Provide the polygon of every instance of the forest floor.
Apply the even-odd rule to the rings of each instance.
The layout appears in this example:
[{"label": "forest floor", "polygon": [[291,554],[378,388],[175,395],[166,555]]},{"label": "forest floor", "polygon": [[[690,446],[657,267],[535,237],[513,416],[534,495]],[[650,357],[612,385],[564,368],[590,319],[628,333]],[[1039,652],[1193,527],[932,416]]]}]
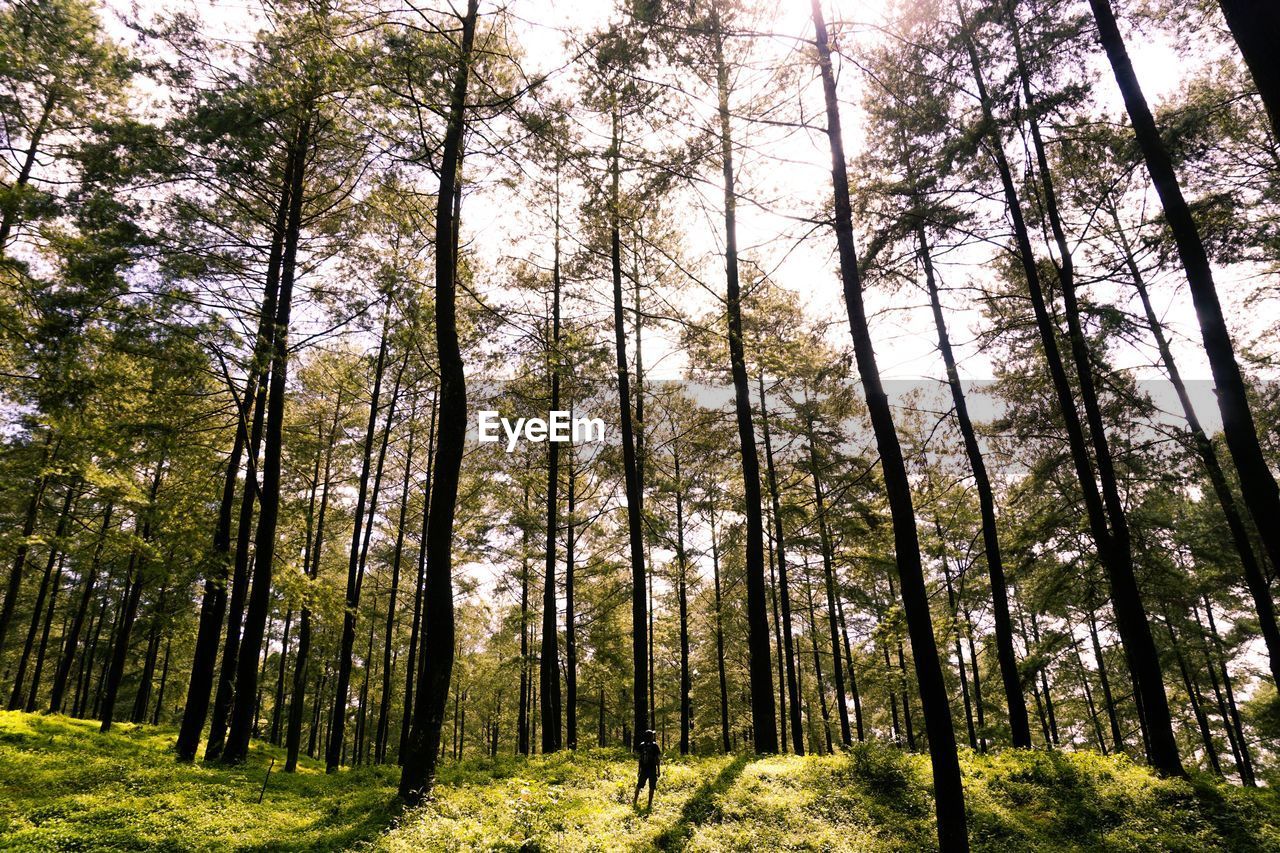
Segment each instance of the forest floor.
[{"label": "forest floor", "polygon": [[[635,764],[620,750],[585,750],[548,757],[481,759],[442,766],[435,798],[421,809],[400,813],[394,802],[397,767],[368,767],[326,776],[320,763],[304,760],[298,774],[278,773],[284,755],[273,747],[256,745],[246,765],[232,769],[177,764],[172,757],[173,729],[118,725],[104,736],[91,721],[0,711],[0,850],[531,850],[564,851],[667,850],[712,851],[747,850],[915,851],[933,847],[932,806],[928,791],[928,759],[881,745],[860,746],[844,755],[809,758],[725,756],[667,760],[652,811],[630,806]],[[1159,779],[1126,759],[1089,753],[1003,753],[963,756],[971,834],[974,850],[1129,850],[1280,851],[1280,795],[1272,789],[1250,791],[1200,778],[1191,782]],[[258,803],[271,759],[277,764]]]}]

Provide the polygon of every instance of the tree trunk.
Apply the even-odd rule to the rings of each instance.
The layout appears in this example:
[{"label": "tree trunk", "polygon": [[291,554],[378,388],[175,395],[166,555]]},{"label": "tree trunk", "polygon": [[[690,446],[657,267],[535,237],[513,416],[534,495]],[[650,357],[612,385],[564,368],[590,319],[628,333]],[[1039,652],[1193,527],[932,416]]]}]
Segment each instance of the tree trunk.
[{"label": "tree trunk", "polygon": [[410,482],[412,478],[412,466],[416,427],[417,409],[415,404],[410,420],[396,541],[393,553],[392,571],[383,654],[383,680],[381,693],[378,725],[375,740],[375,763],[385,762],[390,723],[389,719],[393,677],[392,652],[396,607],[405,534]]},{"label": "tree trunk", "polygon": [[714,507],[709,514],[714,587],[715,627],[716,651],[720,704],[720,718],[722,742],[722,751],[727,754],[731,751],[724,643],[722,598],[721,593],[720,566]]},{"label": "tree trunk", "polygon": [[780,494],[774,461],[762,372],[758,379],[763,437],[765,448],[767,480],[769,484],[778,572],[778,588],[780,600],[783,646],[793,748],[796,755],[804,755],[804,741],[802,728],[798,681],[796,676],[789,587],[785,547],[785,537],[781,511]]},{"label": "tree trunk", "polygon": [[109,500],[103,512],[103,521],[88,568],[84,576],[82,593],[63,643],[63,652],[56,672],[51,692],[50,711],[55,714],[62,713],[66,688],[87,614],[92,600],[101,566],[101,557],[113,516],[114,504]]},{"label": "tree trunk", "polygon": [[269,736],[269,740],[272,744],[279,745],[281,726],[284,716],[287,657],[289,649],[291,628],[293,617],[293,610],[290,606],[287,610],[283,629],[274,701],[272,711],[272,717]]},{"label": "tree trunk", "polygon": [[848,671],[849,681],[854,707],[854,716],[857,739],[860,743],[865,741],[863,713],[862,705],[845,616],[842,596],[837,594],[836,599],[837,611]]},{"label": "tree trunk", "polygon": [[943,312],[925,229],[922,223],[917,230],[920,257],[924,272],[941,352],[957,420],[978,494],[984,550],[992,594],[992,609],[997,655],[1006,702],[1013,746],[1020,748],[1031,748],[1029,719],[1014,647],[1006,581],[996,524],[994,495],[964,393]]},{"label": "tree trunk", "polygon": [[1272,680],[1280,685],[1280,627],[1277,622],[1274,602],[1266,576],[1256,557],[1247,529],[1214,447],[1203,427],[1195,410],[1161,324],[1153,308],[1146,285],[1116,211],[1113,206],[1110,212],[1124,256],[1125,263],[1141,301],[1146,319],[1167,374],[1178,398],[1191,434],[1191,441],[1203,464],[1226,521],[1236,551],[1241,561],[1247,585],[1252,597],[1268,653]]},{"label": "tree trunk", "polygon": [[[820,465],[817,453],[812,409],[806,411],[806,435],[811,473],[815,497],[815,510],[823,563],[829,634],[832,657],[832,670],[843,746],[848,747],[852,742],[841,655],[839,627],[836,617],[836,598],[831,537],[827,523],[825,497]],[[806,394],[806,405],[810,402]]]},{"label": "tree trunk", "polygon": [[1211,603],[1206,595],[1202,595],[1202,601],[1204,605],[1209,629],[1209,635],[1213,643],[1223,687],[1225,691],[1231,726],[1237,739],[1240,756],[1240,764],[1238,768],[1244,785],[1252,787],[1256,784],[1252,762],[1241,718],[1235,698],[1233,686],[1226,664],[1226,654],[1216,627]]},{"label": "tree trunk", "polygon": [[1114,752],[1119,752],[1123,751],[1125,743],[1120,725],[1115,701],[1113,697],[1097,629],[1095,616],[1090,610],[1087,619],[1091,637],[1093,649],[1098,668],[1099,677],[1111,732]]},{"label": "tree trunk", "polygon": [[428,428],[428,449],[425,480],[423,488],[423,509],[417,563],[417,574],[415,588],[414,610],[407,658],[403,716],[397,758],[398,763],[403,760],[412,723],[415,684],[420,673],[418,656],[425,581],[427,528],[429,517],[429,501],[432,469],[435,455],[436,421],[440,395],[433,393],[431,415]]},{"label": "tree trunk", "polygon": [[[440,415],[427,534],[427,559],[426,626],[423,645],[424,672],[414,711],[414,717],[398,792],[409,804],[417,804],[433,785],[444,710],[453,665],[455,642],[451,549],[457,493],[467,425],[467,406],[464,368],[457,332],[456,311],[457,259],[454,252],[435,251],[435,296],[436,332],[440,382]],[[468,78],[479,0],[469,0],[462,26],[461,53],[456,70],[441,160],[439,199],[446,199],[459,182]],[[456,246],[457,214],[446,204],[436,204],[435,247]]]},{"label": "tree trunk", "polygon": [[1280,141],[1280,59],[1275,52],[1275,45],[1280,42],[1280,10],[1269,0],[1219,0],[1219,5],[1253,79],[1269,116],[1275,140]]},{"label": "tree trunk", "polygon": [[811,2],[826,108],[827,132],[831,150],[836,232],[839,246],[840,270],[858,369],[868,403],[893,521],[897,566],[927,730],[935,790],[935,807],[940,849],[948,851],[968,850],[967,824],[954,729],[931,620],[907,472],[888,399],[882,387],[865,312],[853,235],[852,213],[837,94],[826,27],[819,0]]},{"label": "tree trunk", "polygon": [[21,710],[26,703],[24,690],[26,674],[42,620],[45,602],[64,542],[73,505],[79,493],[79,483],[74,481],[68,484],[52,540],[49,544],[49,551],[45,568],[34,605],[28,631],[18,664],[8,708],[10,710]]},{"label": "tree trunk", "polygon": [[688,605],[687,582],[688,569],[685,548],[684,483],[681,476],[679,440],[677,436],[672,443],[674,485],[676,505],[676,537],[677,587],[680,657],[679,697],[680,713],[680,753],[687,756],[691,749],[692,705],[691,700],[690,645],[688,623]]},{"label": "tree trunk", "polygon": [[[28,555],[30,551],[30,540],[36,527],[45,490],[49,481],[49,475],[42,474],[27,504],[21,535],[16,551],[13,565],[9,573],[3,605],[0,605],[0,652],[3,652],[8,630],[19,593]],[[46,436],[45,444],[41,456],[41,469],[50,460],[53,435],[50,431]]]},{"label": "tree trunk", "polygon": [[[1239,476],[1243,500],[1250,513],[1273,568],[1280,567],[1280,492],[1262,451],[1246,391],[1220,305],[1209,261],[1195,221],[1183,196],[1170,157],[1161,138],[1129,58],[1109,0],[1090,0],[1103,48],[1107,54],[1133,126],[1134,131],[1185,270],[1216,389],[1224,434]],[[1267,43],[1269,33],[1275,30],[1276,15],[1272,9],[1267,16],[1270,24],[1255,30],[1258,39]],[[1259,88],[1275,93],[1272,83],[1259,80]],[[1238,5],[1224,0],[1224,8]],[[1263,4],[1257,1],[1253,5],[1261,11]],[[1269,100],[1268,109],[1274,108],[1274,100]]]},{"label": "tree trunk", "polygon": [[720,148],[724,186],[726,297],[730,367],[734,385],[736,418],[739,438],[746,523],[745,573],[746,577],[750,689],[752,713],[753,747],[757,753],[776,753],[778,749],[777,722],[772,683],[772,668],[765,582],[762,501],[759,466],[754,430],[743,340],[737,246],[735,175],[730,121],[729,76],[723,52],[723,34],[717,11],[713,5],[712,23],[717,76]]},{"label": "tree trunk", "polygon": [[[1182,771],[1159,658],[1133,571],[1129,528],[1114,469],[1112,455],[1094,381],[1089,348],[1083,332],[1077,300],[1073,258],[1057,204],[1056,193],[1036,112],[1036,104],[1024,59],[1016,14],[1011,5],[1007,11],[1043,195],[1042,201],[1059,254],[1056,267],[1061,287],[1071,349],[1096,461],[1117,569],[1112,579],[1112,596],[1117,605],[1118,623],[1141,697],[1152,749],[1151,762],[1161,771],[1181,775]],[[1051,728],[1056,743],[1056,720],[1043,669],[1041,677]],[[1033,633],[1038,634],[1038,627],[1033,613]]]},{"label": "tree trunk", "polygon": [[830,716],[826,696],[826,689],[820,657],[811,579],[807,562],[805,568],[805,587],[809,620],[809,632],[815,671],[816,689],[818,693],[825,745],[827,754],[833,753],[833,743],[831,731]]},{"label": "tree trunk", "polygon": [[344,617],[336,672],[332,729],[326,752],[326,773],[336,772],[341,764],[345,746],[346,721],[358,610],[369,547],[371,541],[386,454],[402,377],[408,357],[408,350],[396,373],[376,463],[373,467],[373,485],[369,485],[373,443],[376,437],[380,393],[387,352],[391,302],[388,296],[378,354],[375,365],[375,378],[365,439],[355,517],[349,556]]},{"label": "tree trunk", "polygon": [[[539,663],[542,725],[542,752],[546,753],[558,751],[562,745],[562,720],[560,671],[557,620],[556,544],[559,526],[558,498],[559,478],[559,441],[547,441],[548,459],[542,629]],[[551,349],[548,355],[551,391],[550,412],[558,411],[560,407],[560,306],[561,302],[559,185],[557,173],[553,274],[552,334]]]},{"label": "tree trunk", "polygon": [[[24,709],[27,713],[33,713],[36,708],[51,627],[55,615],[57,599],[62,580],[63,570],[67,554],[63,552],[59,557],[56,571],[53,578],[40,639],[37,649],[35,665],[32,676],[32,683]],[[64,634],[66,625],[64,618]]]},{"label": "tree trunk", "polygon": [[[575,613],[575,548],[576,476],[574,447],[571,442],[567,448],[567,501],[565,550],[566,554],[565,581],[565,646],[566,664],[565,677],[566,699],[565,705],[566,715],[565,745],[571,750],[577,750],[577,653]],[[571,402],[570,413],[574,409]]]},{"label": "tree trunk", "polygon": [[259,516],[254,544],[255,562],[237,659],[235,692],[241,701],[233,702],[225,745],[220,758],[225,764],[239,764],[246,759],[255,711],[254,703],[245,700],[257,695],[258,661],[269,611],[281,496],[281,474],[288,359],[288,337],[303,207],[307,160],[310,148],[311,115],[301,117],[293,144],[295,165],[291,177],[289,217],[281,263],[281,280],[272,332],[271,361],[263,453],[263,473],[259,499]]},{"label": "tree trunk", "polygon": [[[288,145],[268,260],[265,288],[249,375],[238,418],[236,439],[244,440],[248,408],[252,407],[251,422],[248,426],[245,480],[238,517],[230,599],[226,601],[225,577],[220,578],[208,613],[202,608],[202,625],[207,615],[212,633],[198,639],[192,674],[194,691],[189,696],[178,747],[179,759],[189,760],[195,755],[208,701],[204,682],[206,665],[212,679],[213,660],[217,653],[217,632],[221,627],[223,609],[229,610],[224,643],[204,760],[219,759],[225,743],[226,727],[234,697],[234,685],[249,578],[250,552],[254,506],[258,491],[257,468],[267,408],[272,349],[272,331],[279,298],[280,278],[295,173],[302,166],[297,161],[295,145]],[[239,460],[233,445],[214,542],[214,558],[225,562],[230,546],[230,515]]]},{"label": "tree trunk", "polygon": [[646,580],[643,534],[642,498],[632,415],[630,386],[626,352],[626,337],[622,283],[620,220],[620,118],[615,104],[612,117],[612,132],[610,152],[610,222],[616,369],[620,417],[619,424],[622,445],[632,583],[633,731],[642,734],[648,727],[648,642]]},{"label": "tree trunk", "polygon": [[134,546],[126,576],[126,584],[119,614],[113,627],[112,647],[109,653],[109,668],[99,686],[103,691],[101,701],[95,711],[101,722],[100,731],[107,732],[112,725],[116,701],[128,655],[129,638],[137,613],[147,565],[146,546],[151,540],[152,528],[152,517],[165,466],[163,457],[156,464],[141,525],[135,532],[142,542]]},{"label": "tree trunk", "polygon": [[[1088,518],[1091,534],[1108,577],[1116,623],[1138,690],[1156,721],[1156,738],[1149,758],[1159,772],[1175,776],[1183,773],[1171,725],[1158,658],[1135,577],[1127,525],[1116,491],[1104,434],[1089,413],[1103,492],[1099,492],[1081,423],[1057,343],[1055,326],[1046,306],[1035,259],[1027,229],[973,43],[966,34],[966,44],[1006,202],[1011,219],[1045,357],[1051,375]],[[1093,385],[1087,361],[1073,333],[1073,350],[1088,414],[1092,408],[1086,384]],[[1071,275],[1062,271],[1064,298],[1070,288]]]},{"label": "tree trunk", "polygon": [[[285,772],[295,772],[300,748],[302,716],[305,708],[306,681],[310,660],[312,634],[310,598],[304,595],[300,616],[298,648],[296,654],[289,716],[286,728],[286,755]],[[318,517],[315,523],[313,540],[312,535],[313,504],[308,507],[306,530],[305,570],[313,585],[317,577],[323,552],[325,524],[331,484],[333,450],[336,444],[344,394],[340,388],[335,404],[334,413],[324,445],[324,469]],[[311,743],[307,754],[313,754],[315,726],[313,721]],[[313,483],[318,477],[318,469],[313,475]],[[315,702],[320,702],[318,687]],[[315,489],[313,484],[312,497],[314,502]]]}]

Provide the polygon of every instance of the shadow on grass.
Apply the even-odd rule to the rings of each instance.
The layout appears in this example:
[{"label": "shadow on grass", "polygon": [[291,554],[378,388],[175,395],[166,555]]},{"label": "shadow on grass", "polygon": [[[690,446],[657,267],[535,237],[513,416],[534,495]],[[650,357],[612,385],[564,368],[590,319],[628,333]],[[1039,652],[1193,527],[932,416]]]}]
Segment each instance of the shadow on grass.
[{"label": "shadow on grass", "polygon": [[703,783],[685,803],[677,820],[658,835],[654,841],[656,848],[663,851],[678,851],[684,849],[697,827],[711,818],[718,808],[717,799],[732,786],[750,761],[750,757],[744,754],[734,757],[714,778]]}]

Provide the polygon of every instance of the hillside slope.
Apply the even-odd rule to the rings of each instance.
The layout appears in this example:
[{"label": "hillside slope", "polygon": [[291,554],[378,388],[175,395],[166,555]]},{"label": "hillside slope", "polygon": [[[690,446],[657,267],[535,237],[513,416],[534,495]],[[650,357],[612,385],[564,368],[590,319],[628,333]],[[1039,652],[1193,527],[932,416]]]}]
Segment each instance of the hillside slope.
[{"label": "hillside slope", "polygon": [[[104,736],[89,721],[0,712],[0,850],[166,849],[171,850],[544,850],[548,851],[683,850],[697,851],[762,850],[901,851],[928,849],[933,843],[927,759],[873,744],[833,757],[714,757],[668,761],[652,813],[630,807],[633,764],[621,750],[588,750],[549,757],[480,759],[443,767],[435,799],[419,810],[398,814],[393,802],[396,767],[366,768],[325,777],[321,765],[307,761],[298,775],[270,774],[261,805],[257,804],[268,766],[280,751],[259,746],[246,766],[232,770],[178,765],[168,751],[174,731],[122,725]],[[1127,850],[1280,851],[1280,798],[1271,790],[1248,791],[1199,778],[1193,782],[1161,780],[1126,759],[1083,753],[1004,753],[963,758],[974,850]]]}]

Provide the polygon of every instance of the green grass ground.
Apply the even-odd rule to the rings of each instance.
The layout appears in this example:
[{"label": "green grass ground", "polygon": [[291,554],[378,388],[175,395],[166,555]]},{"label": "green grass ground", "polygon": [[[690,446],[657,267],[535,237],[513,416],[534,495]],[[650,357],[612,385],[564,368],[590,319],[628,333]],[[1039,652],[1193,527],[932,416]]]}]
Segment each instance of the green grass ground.
[{"label": "green grass ground", "polygon": [[[443,766],[434,799],[422,808],[401,814],[394,805],[395,768],[368,768],[330,776],[308,761],[296,776],[272,772],[261,806],[256,803],[269,762],[279,751],[258,746],[246,766],[232,770],[178,765],[170,755],[174,731],[122,725],[105,737],[90,722],[0,711],[0,850],[299,850],[474,851],[758,850],[915,851],[934,844],[927,759],[875,744],[836,757],[714,757],[667,761],[653,812],[632,808],[633,762],[619,750],[593,750],[522,760],[508,757]],[[1272,790],[1246,791],[1200,779],[1192,782],[1161,780],[1126,760],[1092,754],[1035,753],[964,757],[972,842],[975,850],[1280,851],[1280,800]]]}]

